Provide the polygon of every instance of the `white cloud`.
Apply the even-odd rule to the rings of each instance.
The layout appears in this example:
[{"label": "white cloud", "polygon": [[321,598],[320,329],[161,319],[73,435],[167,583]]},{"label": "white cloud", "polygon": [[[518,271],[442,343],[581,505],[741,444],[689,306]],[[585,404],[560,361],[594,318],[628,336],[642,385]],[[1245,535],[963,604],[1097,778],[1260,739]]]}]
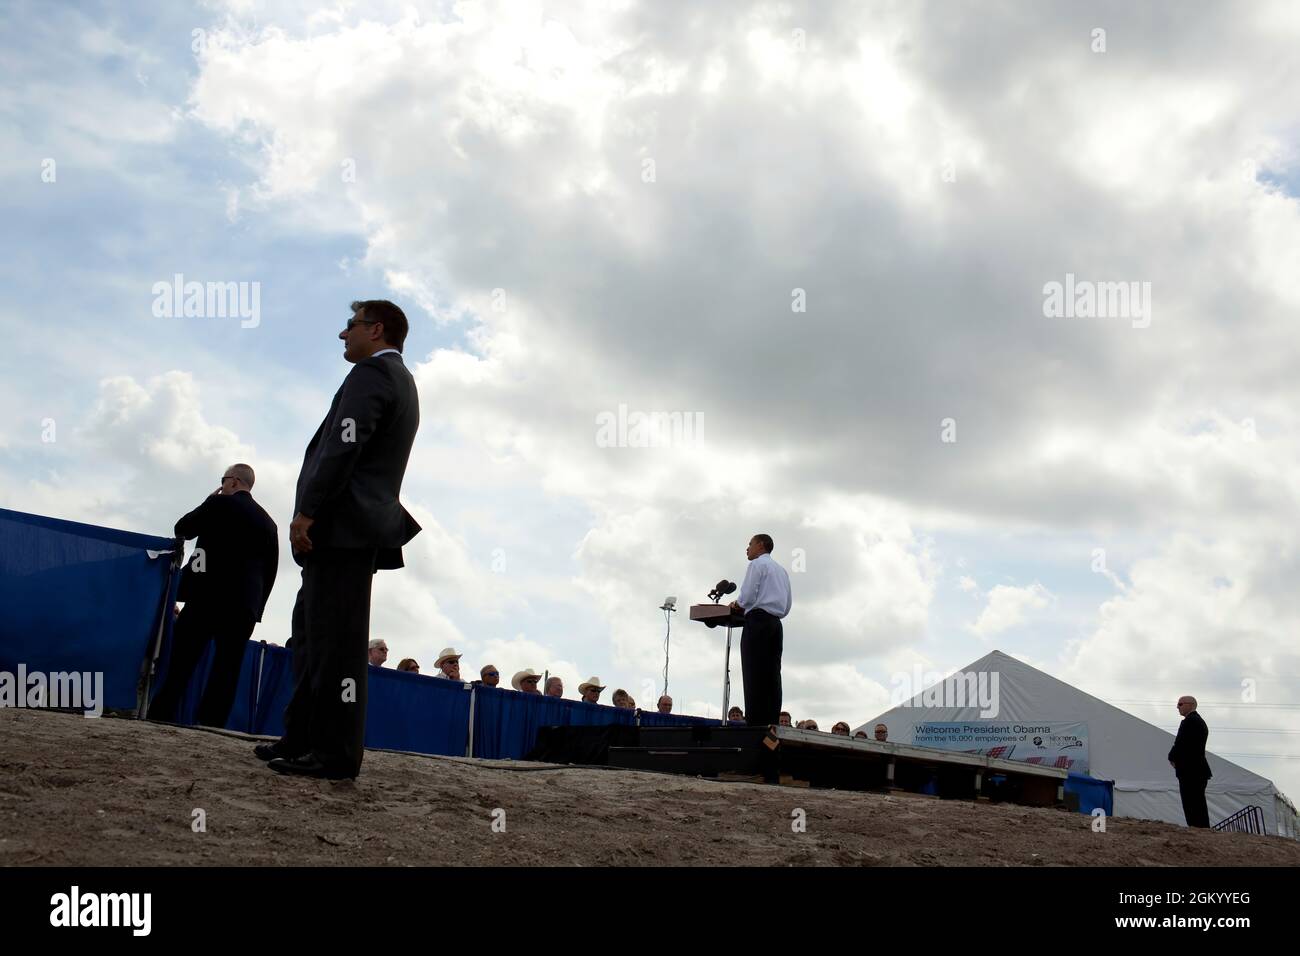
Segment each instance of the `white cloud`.
[{"label": "white cloud", "polygon": [[976,620],[969,629],[983,639],[987,639],[1025,622],[1028,611],[1047,607],[1054,596],[1037,581],[1027,587],[1017,587],[1005,585],[996,585],[989,591],[988,602]]}]

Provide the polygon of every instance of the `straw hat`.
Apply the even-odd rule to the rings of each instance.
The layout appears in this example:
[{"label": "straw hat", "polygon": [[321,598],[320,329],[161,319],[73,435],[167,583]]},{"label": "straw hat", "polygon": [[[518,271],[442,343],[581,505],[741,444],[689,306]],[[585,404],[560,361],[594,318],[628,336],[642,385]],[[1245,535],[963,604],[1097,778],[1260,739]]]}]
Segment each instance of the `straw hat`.
[{"label": "straw hat", "polygon": [[530,667],[514,674],[511,680],[511,686],[516,690],[522,690],[521,684],[524,679],[531,677],[540,679],[542,675],[534,671]]},{"label": "straw hat", "polygon": [[605,685],[601,684],[598,677],[592,676],[586,682],[582,683],[578,686],[578,691],[580,695],[584,694],[589,688],[601,691],[605,690]]},{"label": "straw hat", "polygon": [[440,668],[445,661],[450,660],[458,660],[463,656],[453,648],[448,647],[443,649],[434,664],[435,668]]}]

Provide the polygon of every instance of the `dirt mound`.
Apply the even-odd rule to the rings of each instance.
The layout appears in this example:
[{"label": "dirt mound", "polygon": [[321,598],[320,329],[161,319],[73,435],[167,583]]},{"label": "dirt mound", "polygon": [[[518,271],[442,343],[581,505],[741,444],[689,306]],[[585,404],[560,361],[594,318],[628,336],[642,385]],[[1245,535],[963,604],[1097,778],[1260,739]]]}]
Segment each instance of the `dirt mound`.
[{"label": "dirt mound", "polygon": [[[1300,844],[1279,838],[1195,831],[1160,823],[1111,819],[1105,833],[1094,833],[1088,816],[1061,811],[900,796],[725,783],[649,773],[369,752],[358,781],[331,782],[276,776],[252,755],[252,739],[138,721],[20,710],[1,710],[0,732],[0,865],[480,865],[691,865],[1300,865]],[[803,816],[806,833],[791,825]]]}]

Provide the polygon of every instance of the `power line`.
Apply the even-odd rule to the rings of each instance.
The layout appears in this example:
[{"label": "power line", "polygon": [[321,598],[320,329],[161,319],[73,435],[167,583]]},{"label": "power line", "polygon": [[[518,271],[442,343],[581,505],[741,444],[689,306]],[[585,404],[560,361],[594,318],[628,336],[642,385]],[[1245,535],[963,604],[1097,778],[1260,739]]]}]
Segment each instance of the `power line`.
[{"label": "power line", "polygon": [[[1198,710],[1203,707],[1216,707],[1231,708],[1242,707],[1256,709],[1275,709],[1300,710],[1300,705],[1294,704],[1272,704],[1237,702],[1225,702],[1197,701]],[[1136,704],[1168,706],[1170,702],[1165,700],[1120,699],[1112,698],[1108,702],[1114,704]]]},{"label": "power line", "polygon": [[[1300,734],[1300,730],[1293,730],[1261,728],[1221,727],[1216,725],[1210,733],[1215,734],[1222,732],[1242,732],[1276,734]],[[1176,727],[1163,726],[1160,728],[1172,733],[1176,733],[1177,729]]]}]

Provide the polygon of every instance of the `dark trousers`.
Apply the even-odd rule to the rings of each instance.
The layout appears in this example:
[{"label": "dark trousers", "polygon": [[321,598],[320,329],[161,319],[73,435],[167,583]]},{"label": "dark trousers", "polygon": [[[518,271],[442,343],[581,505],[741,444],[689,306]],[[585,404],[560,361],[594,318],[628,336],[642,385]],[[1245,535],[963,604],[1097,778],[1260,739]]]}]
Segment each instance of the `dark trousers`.
[{"label": "dark trousers", "polygon": [[330,768],[356,776],[363,760],[367,693],[370,600],[376,553],[373,549],[316,549],[302,557],[302,582],[293,611],[291,647],[293,653],[294,693],[284,715],[286,732],[280,746],[289,754],[300,755],[310,752]]},{"label": "dark trousers", "polygon": [[1180,795],[1187,825],[1189,827],[1209,828],[1208,810],[1205,793],[1208,781],[1202,778],[1187,778],[1179,777],[1179,784]]},{"label": "dark trousers", "polygon": [[167,675],[148,711],[149,719],[177,721],[180,702],[209,643],[215,641],[215,653],[205,688],[196,711],[195,723],[224,728],[236,693],[240,672],[247,644],[256,623],[245,614],[229,614],[197,602],[188,602],[174,623],[171,654]]},{"label": "dark trousers", "polygon": [[783,644],[782,621],[764,611],[755,609],[746,613],[741,638],[741,655],[746,723],[751,726],[778,724],[782,698],[781,675],[780,669]]}]

